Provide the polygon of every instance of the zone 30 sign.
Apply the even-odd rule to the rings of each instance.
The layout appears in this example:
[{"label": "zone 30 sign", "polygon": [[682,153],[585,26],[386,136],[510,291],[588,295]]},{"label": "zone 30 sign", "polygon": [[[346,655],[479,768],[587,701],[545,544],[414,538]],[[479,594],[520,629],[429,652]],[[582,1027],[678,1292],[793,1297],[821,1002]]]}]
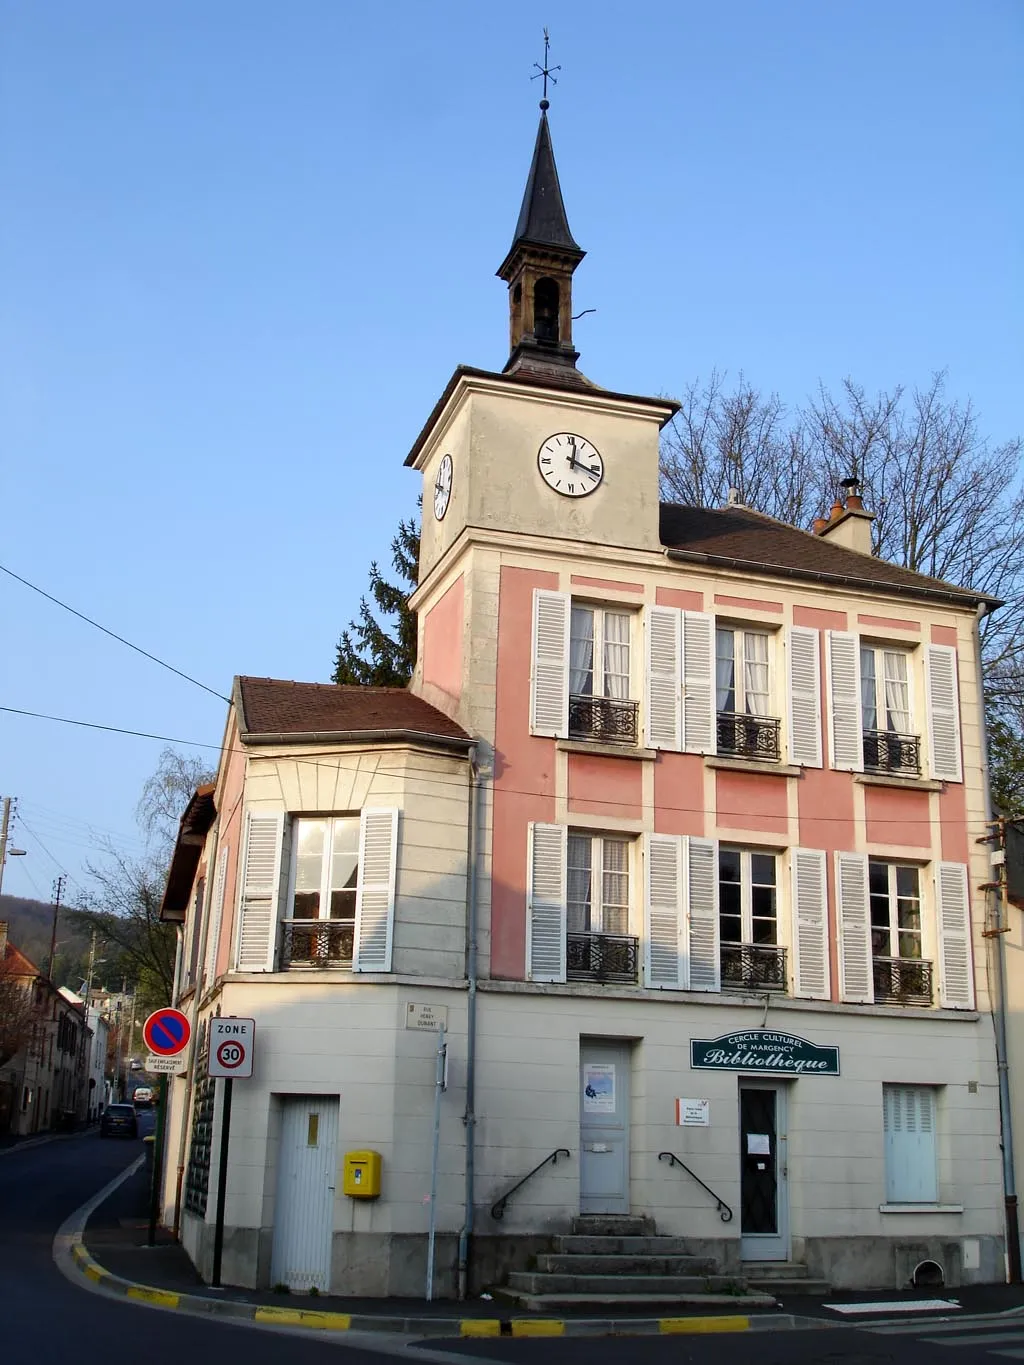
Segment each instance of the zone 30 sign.
[{"label": "zone 30 sign", "polygon": [[209,1025],[208,1075],[212,1078],[251,1078],[253,1073],[253,1060],[255,1025],[254,1020],[222,1016],[210,1018]]}]

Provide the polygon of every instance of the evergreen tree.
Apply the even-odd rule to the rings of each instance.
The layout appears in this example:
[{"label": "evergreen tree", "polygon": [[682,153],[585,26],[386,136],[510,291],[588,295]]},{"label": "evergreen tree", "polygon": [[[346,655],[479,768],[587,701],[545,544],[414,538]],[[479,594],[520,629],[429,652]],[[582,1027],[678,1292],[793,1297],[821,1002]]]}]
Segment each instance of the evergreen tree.
[{"label": "evergreen tree", "polygon": [[416,659],[417,630],[415,613],[408,607],[408,598],[417,585],[420,533],[418,517],[400,520],[398,531],[391,543],[393,566],[401,581],[393,584],[383,577],[376,562],[371,563],[369,591],[373,606],[365,596],[361,599],[358,617],[342,633],[338,644],[332,681],[338,684],[405,687],[411,678]]}]

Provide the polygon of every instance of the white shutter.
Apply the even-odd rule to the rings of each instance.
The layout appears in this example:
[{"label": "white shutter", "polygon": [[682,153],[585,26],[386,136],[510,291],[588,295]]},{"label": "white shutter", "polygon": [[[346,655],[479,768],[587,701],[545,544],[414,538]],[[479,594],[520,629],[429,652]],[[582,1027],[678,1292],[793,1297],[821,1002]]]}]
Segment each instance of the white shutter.
[{"label": "white shutter", "polygon": [[247,812],[240,882],[239,917],[236,960],[238,969],[244,971],[272,971],[274,966],[284,813],[263,814]]},{"label": "white shutter", "polygon": [[823,762],[821,726],[819,633],[815,628],[791,627],[788,636],[788,697],[789,761],[794,764],[820,768]]},{"label": "white shutter", "polygon": [[218,857],[213,890],[211,919],[208,930],[207,955],[205,972],[206,986],[210,986],[215,978],[225,890],[226,870],[228,854],[228,848],[226,844],[221,849]]},{"label": "white shutter", "polygon": [[840,996],[844,1002],[873,1003],[873,978],[868,885],[868,860],[864,854],[836,852],[835,857],[838,904]]},{"label": "white shutter", "polygon": [[796,848],[792,852],[791,876],[793,900],[793,923],[794,987],[796,996],[815,999],[830,999],[830,986],[826,854],[819,850]]},{"label": "white shutter", "polygon": [[935,893],[938,929],[940,981],[940,1002],[943,1007],[973,1009],[975,1004],[972,960],[968,870],[965,865],[953,863],[938,863],[935,876]]},{"label": "white shutter", "polygon": [[932,644],[925,647],[926,696],[928,721],[930,771],[933,778],[957,782],[962,781],[960,738],[960,725],[956,650],[952,647]]},{"label": "white shutter", "polygon": [[687,752],[714,754],[716,750],[715,619],[712,615],[688,611],[682,613],[683,747]]},{"label": "white shutter", "polygon": [[531,822],[528,829],[527,935],[526,951],[528,979],[537,982],[565,982],[566,976],[567,826]]},{"label": "white shutter", "polygon": [[681,683],[682,613],[674,607],[647,606],[645,616],[645,711],[646,741],[649,747],[680,750],[682,736],[682,696]]},{"label": "white shutter", "polygon": [[938,1197],[935,1131],[935,1096],[929,1087],[884,1085],[883,1092],[886,1174],[886,1199],[893,1203],[935,1203]]},{"label": "white shutter", "polygon": [[691,990],[720,991],[720,948],[717,841],[691,837],[687,841],[687,864],[688,878],[687,895],[689,954],[689,986]]},{"label": "white shutter", "polygon": [[568,734],[570,618],[571,600],[568,594],[535,589],[533,599],[532,647],[530,708],[530,729],[533,734],[565,738]]},{"label": "white shutter", "polygon": [[859,771],[863,770],[863,737],[861,704],[860,643],[857,634],[829,630],[826,634],[827,646],[826,654],[830,727],[831,766],[836,769]]},{"label": "white shutter", "polygon": [[391,972],[396,883],[398,808],[368,808],[361,811],[359,860],[353,959],[353,971]]},{"label": "white shutter", "polygon": [[683,840],[678,836],[647,834],[644,841],[645,883],[645,925],[644,964],[645,984],[657,988],[685,988],[687,984],[687,953],[685,937],[685,897],[683,879]]}]

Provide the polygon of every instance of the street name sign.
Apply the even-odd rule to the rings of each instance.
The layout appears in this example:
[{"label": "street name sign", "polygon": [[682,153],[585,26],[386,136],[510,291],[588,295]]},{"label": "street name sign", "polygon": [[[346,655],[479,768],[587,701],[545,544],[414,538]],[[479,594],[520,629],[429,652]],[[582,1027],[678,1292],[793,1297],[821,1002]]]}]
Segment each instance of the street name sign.
[{"label": "street name sign", "polygon": [[146,1020],[143,1029],[143,1038],[151,1054],[163,1057],[172,1057],[184,1052],[187,1048],[191,1037],[191,1027],[187,1016],[177,1009],[166,1007],[152,1012]]},{"label": "street name sign", "polygon": [[251,1078],[253,1074],[253,1060],[255,1029],[255,1020],[221,1016],[211,1018],[209,1022],[209,1040],[208,1075],[212,1078]]}]

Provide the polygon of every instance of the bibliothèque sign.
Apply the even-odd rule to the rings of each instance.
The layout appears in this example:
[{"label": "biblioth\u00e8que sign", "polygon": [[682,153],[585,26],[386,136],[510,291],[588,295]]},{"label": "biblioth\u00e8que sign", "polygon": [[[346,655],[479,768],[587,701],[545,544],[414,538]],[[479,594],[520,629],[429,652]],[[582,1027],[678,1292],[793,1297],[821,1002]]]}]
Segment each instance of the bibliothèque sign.
[{"label": "biblioth\u00e8que sign", "polygon": [[802,1074],[839,1076],[839,1047],[816,1045],[799,1037],[780,1032],[760,1029],[725,1035],[713,1040],[691,1039],[691,1067],[697,1069],[733,1070],[795,1075]]}]

